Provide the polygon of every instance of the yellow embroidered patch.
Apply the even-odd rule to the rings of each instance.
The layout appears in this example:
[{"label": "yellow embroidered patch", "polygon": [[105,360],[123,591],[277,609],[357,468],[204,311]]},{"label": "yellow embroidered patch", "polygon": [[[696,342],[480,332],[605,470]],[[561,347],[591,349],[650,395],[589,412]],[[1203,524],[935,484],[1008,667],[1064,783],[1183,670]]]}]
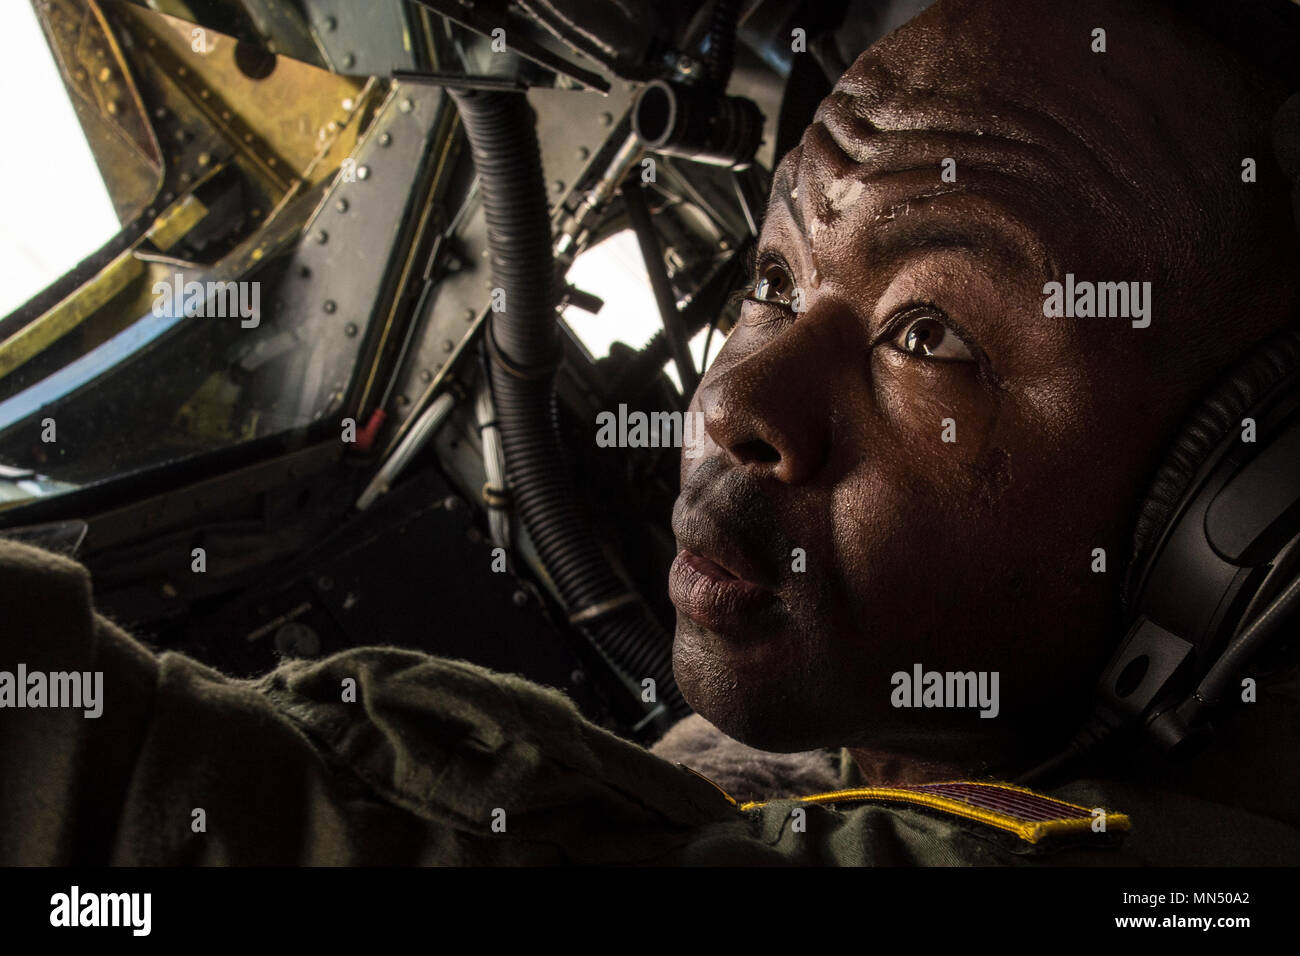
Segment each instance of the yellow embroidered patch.
[{"label": "yellow embroidered patch", "polygon": [[[1130,821],[1126,815],[1099,808],[1091,809],[1051,797],[1012,784],[953,781],[900,787],[874,787],[847,789],[797,798],[802,803],[834,803],[864,801],[898,802],[921,806],[985,824],[1009,832],[1030,843],[1037,843],[1048,836],[1092,832],[1100,819],[1105,832],[1123,832],[1129,829]],[[755,801],[736,805],[742,811],[762,807],[767,801]]]}]

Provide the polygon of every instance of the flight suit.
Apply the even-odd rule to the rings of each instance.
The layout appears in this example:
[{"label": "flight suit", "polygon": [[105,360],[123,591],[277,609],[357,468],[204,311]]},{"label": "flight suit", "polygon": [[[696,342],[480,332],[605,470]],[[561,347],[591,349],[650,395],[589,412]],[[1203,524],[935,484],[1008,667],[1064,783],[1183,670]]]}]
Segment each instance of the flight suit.
[{"label": "flight suit", "polygon": [[854,789],[813,799],[741,803],[699,774],[661,759],[585,720],[563,693],[470,664],[392,648],[359,648],[316,661],[290,660],[257,680],[232,679],[175,652],[156,655],[93,609],[88,571],[71,559],[0,539],[0,672],[103,672],[102,713],[96,718],[69,707],[0,707],[0,864],[664,864],[1067,865],[1300,863],[1300,820],[1293,802],[1299,685],[1294,676],[1267,689],[1244,725],[1225,730],[1225,745],[1195,768],[1152,780],[1080,780],[1044,796],[976,782],[893,790]]}]

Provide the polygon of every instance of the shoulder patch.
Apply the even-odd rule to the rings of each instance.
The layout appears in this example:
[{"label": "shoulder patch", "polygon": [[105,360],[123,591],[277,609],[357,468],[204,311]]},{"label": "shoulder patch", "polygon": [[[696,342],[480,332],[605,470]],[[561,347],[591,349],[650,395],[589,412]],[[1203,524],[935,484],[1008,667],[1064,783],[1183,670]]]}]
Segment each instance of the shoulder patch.
[{"label": "shoulder patch", "polygon": [[[854,788],[795,798],[801,803],[832,804],[870,801],[886,803],[894,802],[921,806],[1008,832],[1029,843],[1036,844],[1050,837],[1098,832],[1121,833],[1129,829],[1130,821],[1126,815],[1104,808],[1091,809],[1007,783],[953,781],[909,786]],[[738,804],[741,811],[762,807],[767,801]],[[1095,830],[1098,819],[1105,830]]]}]

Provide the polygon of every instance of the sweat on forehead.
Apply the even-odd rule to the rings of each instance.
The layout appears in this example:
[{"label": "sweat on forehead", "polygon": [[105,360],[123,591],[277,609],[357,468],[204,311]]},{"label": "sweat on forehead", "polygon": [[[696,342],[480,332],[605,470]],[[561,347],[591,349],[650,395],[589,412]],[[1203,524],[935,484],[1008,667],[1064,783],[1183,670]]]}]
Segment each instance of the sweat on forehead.
[{"label": "sweat on forehead", "polygon": [[[1271,187],[1265,182],[1253,194],[1240,189],[1240,157],[1267,154],[1271,104],[1228,53],[1157,4],[1131,0],[1094,0],[1064,5],[1015,0],[942,0],[860,56],[823,102],[800,144],[785,157],[774,176],[773,207],[785,206],[802,234],[831,223],[860,199],[861,185],[908,178],[919,183],[914,195],[883,190],[884,203],[860,212],[868,223],[892,216],[890,203],[917,213],[915,200],[940,187],[940,162],[950,156],[956,163],[956,185],[1028,212],[1028,218],[1044,227],[1063,267],[1077,272],[1125,270],[1161,286],[1166,306],[1177,298],[1203,298],[1207,285],[1223,293],[1238,283],[1259,284],[1250,264],[1223,263],[1224,248],[1260,245]],[[1106,30],[1106,52],[1094,52],[1094,29]]]}]

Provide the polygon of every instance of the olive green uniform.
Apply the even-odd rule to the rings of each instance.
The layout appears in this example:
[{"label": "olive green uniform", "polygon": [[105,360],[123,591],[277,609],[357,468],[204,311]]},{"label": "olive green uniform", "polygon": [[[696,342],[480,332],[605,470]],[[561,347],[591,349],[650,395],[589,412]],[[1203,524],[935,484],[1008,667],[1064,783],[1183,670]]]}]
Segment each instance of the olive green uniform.
[{"label": "olive green uniform", "polygon": [[[609,863],[742,864],[1292,864],[1300,862],[1300,816],[1294,804],[1297,682],[1271,686],[1214,756],[1166,781],[1077,781],[1052,793],[1078,810],[1074,824],[1042,827],[963,808],[966,804],[897,792],[740,805],[707,780],[589,723],[561,693],[469,664],[391,648],[360,648],[317,661],[290,661],[258,680],[234,680],[179,654],[154,654],[92,609],[88,573],[71,559],[0,540],[0,671],[103,671],[102,716],[91,718],[74,708],[0,708],[0,864],[498,864]],[[1106,811],[1110,825],[1099,833],[1093,808]]]}]

